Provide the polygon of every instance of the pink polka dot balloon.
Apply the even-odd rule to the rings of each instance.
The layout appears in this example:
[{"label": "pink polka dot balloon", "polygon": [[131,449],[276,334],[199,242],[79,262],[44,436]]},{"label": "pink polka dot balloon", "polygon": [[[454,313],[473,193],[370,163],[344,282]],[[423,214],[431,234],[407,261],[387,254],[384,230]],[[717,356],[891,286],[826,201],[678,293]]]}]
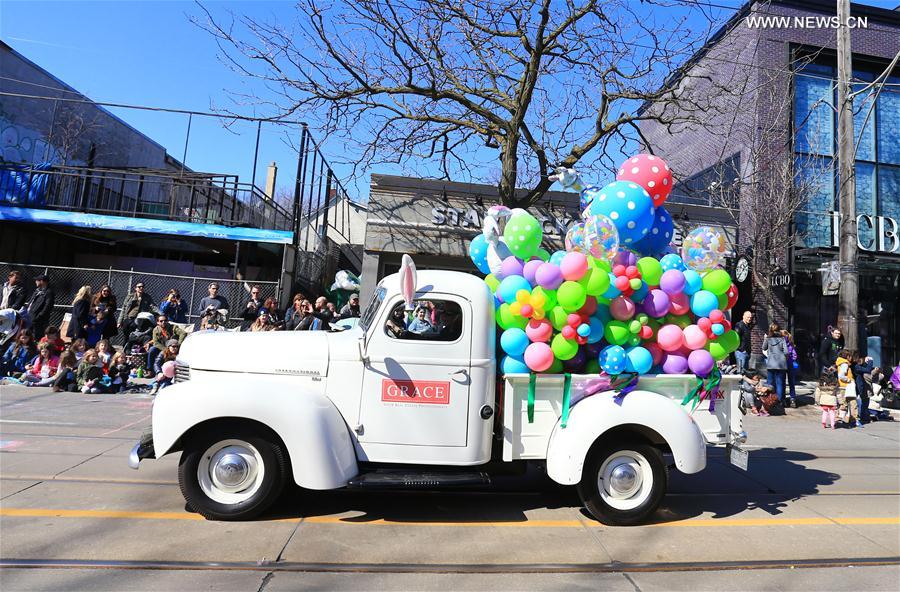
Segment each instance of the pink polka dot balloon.
[{"label": "pink polka dot balloon", "polygon": [[669,166],[659,157],[646,154],[640,154],[629,159],[620,166],[616,179],[618,181],[631,181],[645,189],[650,195],[653,201],[654,207],[659,207],[667,198],[671,192],[673,180]]}]

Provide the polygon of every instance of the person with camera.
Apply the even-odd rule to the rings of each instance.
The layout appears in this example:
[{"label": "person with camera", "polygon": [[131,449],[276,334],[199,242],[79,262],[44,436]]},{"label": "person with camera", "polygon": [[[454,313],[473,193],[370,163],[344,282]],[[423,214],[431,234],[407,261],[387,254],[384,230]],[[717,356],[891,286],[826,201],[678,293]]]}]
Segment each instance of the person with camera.
[{"label": "person with camera", "polygon": [[187,323],[187,306],[182,300],[177,289],[171,289],[164,300],[159,307],[160,313],[165,315],[172,322],[182,324]]}]

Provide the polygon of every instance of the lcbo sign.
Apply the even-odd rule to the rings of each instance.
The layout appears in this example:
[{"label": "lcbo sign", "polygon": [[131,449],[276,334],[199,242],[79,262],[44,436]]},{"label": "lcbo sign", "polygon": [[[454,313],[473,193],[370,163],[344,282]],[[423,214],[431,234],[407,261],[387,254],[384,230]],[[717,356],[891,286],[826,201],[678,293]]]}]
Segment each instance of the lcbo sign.
[{"label": "lcbo sign", "polygon": [[[884,216],[875,216],[864,214],[856,217],[858,235],[867,228],[867,233],[875,236],[864,244],[858,237],[857,241],[859,248],[865,251],[895,253],[900,251],[900,233],[897,221],[892,218]],[[832,246],[838,247],[840,243],[840,228],[841,214],[835,210],[832,214]]]}]

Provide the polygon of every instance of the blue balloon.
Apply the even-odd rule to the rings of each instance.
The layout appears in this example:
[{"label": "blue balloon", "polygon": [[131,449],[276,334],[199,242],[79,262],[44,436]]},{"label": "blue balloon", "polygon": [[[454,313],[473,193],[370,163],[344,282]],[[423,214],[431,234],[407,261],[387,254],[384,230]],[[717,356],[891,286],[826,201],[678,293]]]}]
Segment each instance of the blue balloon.
[{"label": "blue balloon", "polygon": [[643,301],[646,296],[649,292],[649,287],[646,282],[642,281],[641,287],[633,292],[630,298],[633,302],[638,303]]},{"label": "blue balloon", "polygon": [[500,340],[501,347],[505,353],[511,356],[521,358],[530,342],[529,338],[524,330],[519,328],[511,328],[503,331]]},{"label": "blue balloon", "polygon": [[522,359],[520,359],[510,356],[504,356],[501,361],[501,369],[504,374],[519,374],[521,373],[526,374],[530,373],[530,370]]},{"label": "blue balloon", "polygon": [[600,354],[598,361],[602,369],[609,374],[614,375],[618,375],[625,371],[627,362],[627,358],[625,349],[617,345],[610,345],[603,349]]},{"label": "blue balloon", "polygon": [[711,327],[712,332],[716,335],[719,336],[723,334],[724,334],[725,330],[723,325],[719,323],[714,323]]},{"label": "blue balloon", "polygon": [[565,251],[556,251],[550,256],[549,263],[559,266],[562,260],[568,253]]},{"label": "blue balloon", "polygon": [[654,223],[649,233],[642,239],[634,244],[634,249],[646,256],[651,256],[656,257],[667,248],[674,235],[674,224],[672,218],[665,209],[661,206],[656,209]]},{"label": "blue balloon", "polygon": [[639,374],[645,374],[651,369],[653,362],[651,353],[645,347],[635,346],[626,350],[626,371],[631,372],[635,372]]},{"label": "blue balloon", "polygon": [[589,185],[583,189],[580,195],[580,212],[583,212],[599,194],[602,189],[594,185]]},{"label": "blue balloon", "polygon": [[490,269],[487,262],[488,247],[487,238],[482,234],[478,234],[471,242],[469,246],[469,255],[471,259],[476,266],[482,273],[487,274],[491,273]]},{"label": "blue balloon", "polygon": [[[590,331],[587,337],[587,341],[589,344],[598,342],[602,340],[604,335],[605,324],[600,318],[594,317],[589,317],[588,323]],[[608,315],[608,308],[605,309]]]},{"label": "blue balloon", "polygon": [[532,287],[524,277],[518,276],[510,276],[503,279],[497,288],[496,293],[504,303],[509,303],[515,302],[516,294],[518,291],[523,289],[530,292]]},{"label": "blue balloon", "polygon": [[702,289],[702,278],[696,271],[688,269],[683,271],[685,280],[685,284],[683,292],[688,295],[692,295]]},{"label": "blue balloon", "polygon": [[607,304],[598,304],[598,308],[594,315],[597,318],[605,325],[610,321],[613,320],[611,313]]},{"label": "blue balloon", "polygon": [[578,326],[576,331],[579,336],[584,337],[588,337],[591,332],[590,326],[587,324],[582,324]]},{"label": "blue balloon", "polygon": [[718,298],[711,292],[704,290],[699,290],[691,296],[690,304],[692,312],[699,317],[707,317],[714,310],[718,309]]},{"label": "blue balloon", "polygon": [[673,269],[681,271],[685,271],[687,267],[682,258],[676,253],[668,253],[660,259],[660,264],[663,270],[666,271]]},{"label": "blue balloon", "polygon": [[621,291],[614,285],[616,277],[613,274],[608,272],[609,277],[610,281],[610,285],[608,289],[601,295],[608,299],[612,299],[620,295]]},{"label": "blue balloon", "polygon": [[630,248],[649,233],[654,223],[655,215],[655,209],[651,197],[645,190],[635,183],[630,181],[616,181],[605,186],[591,203],[589,210],[592,215],[604,215],[611,219],[618,231],[621,245]]}]

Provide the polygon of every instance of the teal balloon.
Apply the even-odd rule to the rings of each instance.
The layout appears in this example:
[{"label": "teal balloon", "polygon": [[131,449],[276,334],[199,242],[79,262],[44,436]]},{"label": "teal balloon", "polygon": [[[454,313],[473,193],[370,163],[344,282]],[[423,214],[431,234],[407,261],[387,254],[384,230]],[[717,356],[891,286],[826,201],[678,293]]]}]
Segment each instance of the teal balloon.
[{"label": "teal balloon", "polygon": [[505,356],[501,361],[501,369],[504,374],[519,374],[523,373],[526,374],[530,373],[530,370],[523,360],[512,356]]},{"label": "teal balloon", "polygon": [[511,328],[504,331],[501,336],[500,343],[504,352],[510,356],[517,357],[522,357],[530,341],[525,331],[519,328]]},{"label": "teal balloon", "polygon": [[626,350],[626,371],[641,374],[648,373],[653,364],[652,355],[646,348],[638,346],[631,347]]},{"label": "teal balloon", "polygon": [[612,299],[620,295],[621,291],[616,288],[615,284],[615,276],[611,273],[609,273],[610,284],[606,291],[601,295],[606,298]]},{"label": "teal balloon", "polygon": [[602,320],[596,317],[589,317],[588,326],[590,330],[587,339],[587,343],[596,343],[602,340],[604,336],[604,324]]},{"label": "teal balloon", "polygon": [[516,275],[507,277],[502,280],[496,291],[497,296],[506,303],[511,303],[515,302],[517,292],[524,289],[530,292],[532,288],[528,281],[524,277]]},{"label": "teal balloon", "polygon": [[555,251],[550,257],[549,262],[555,265],[559,266],[562,260],[568,252],[564,251]]},{"label": "teal balloon", "polygon": [[691,296],[691,299],[690,303],[692,312],[699,317],[708,317],[710,313],[718,308],[718,298],[711,292],[704,290],[699,290]]},{"label": "teal balloon", "polygon": [[701,290],[702,290],[702,278],[695,270],[686,270],[683,272],[685,280],[685,285],[683,289],[683,292],[688,295],[692,295]]},{"label": "teal balloon", "polygon": [[487,261],[488,248],[488,243],[486,237],[482,234],[478,234],[471,242],[469,246],[469,256],[477,268],[484,274],[490,274],[491,271]]}]

